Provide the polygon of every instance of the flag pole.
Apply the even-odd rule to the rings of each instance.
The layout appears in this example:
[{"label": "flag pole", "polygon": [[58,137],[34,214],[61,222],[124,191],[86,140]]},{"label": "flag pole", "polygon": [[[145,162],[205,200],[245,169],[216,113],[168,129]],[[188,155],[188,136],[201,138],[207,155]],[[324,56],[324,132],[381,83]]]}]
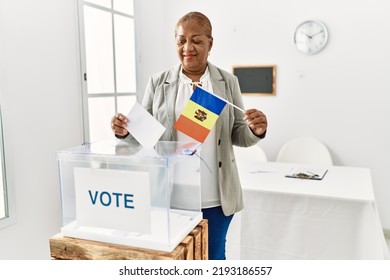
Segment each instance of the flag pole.
[{"label": "flag pole", "polygon": [[219,98],[223,100],[228,104],[239,110],[244,113],[244,110],[241,108],[225,100],[221,98]]}]

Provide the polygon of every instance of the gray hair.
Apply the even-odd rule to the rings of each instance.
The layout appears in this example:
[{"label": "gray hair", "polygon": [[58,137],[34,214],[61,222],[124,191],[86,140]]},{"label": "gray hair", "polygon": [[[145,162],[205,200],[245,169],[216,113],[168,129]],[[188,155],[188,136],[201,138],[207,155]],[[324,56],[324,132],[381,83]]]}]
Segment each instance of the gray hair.
[{"label": "gray hair", "polygon": [[189,12],[178,20],[175,27],[175,37],[177,34],[177,30],[180,25],[186,22],[194,22],[198,24],[200,26],[202,26],[204,32],[208,37],[212,38],[212,26],[210,20],[203,14],[199,12]]}]

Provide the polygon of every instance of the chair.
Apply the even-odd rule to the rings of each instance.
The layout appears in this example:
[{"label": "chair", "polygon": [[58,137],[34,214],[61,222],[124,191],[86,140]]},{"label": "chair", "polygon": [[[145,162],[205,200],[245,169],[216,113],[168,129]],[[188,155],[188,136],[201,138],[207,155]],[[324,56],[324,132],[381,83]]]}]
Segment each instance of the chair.
[{"label": "chair", "polygon": [[234,146],[234,152],[236,160],[238,163],[247,162],[268,162],[267,157],[265,153],[262,148],[258,145],[257,144],[249,147],[242,147]]},{"label": "chair", "polygon": [[333,161],[330,153],[327,147],[320,141],[314,138],[297,138],[289,141],[283,145],[277,156],[276,162],[287,162],[307,164],[322,165],[333,165]]}]

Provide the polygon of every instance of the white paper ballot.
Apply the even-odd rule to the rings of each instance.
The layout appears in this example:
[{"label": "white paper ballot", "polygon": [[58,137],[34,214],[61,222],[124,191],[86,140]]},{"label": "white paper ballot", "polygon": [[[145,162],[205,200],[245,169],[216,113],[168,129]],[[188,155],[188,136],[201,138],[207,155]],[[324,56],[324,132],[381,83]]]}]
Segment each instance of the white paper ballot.
[{"label": "white paper ballot", "polygon": [[148,147],[143,147],[140,151],[136,153],[137,156],[148,157],[157,158],[155,157],[160,157],[160,156],[155,149]]},{"label": "white paper ballot", "polygon": [[127,116],[129,120],[127,129],[132,136],[139,142],[141,146],[149,148],[153,148],[156,144],[166,129],[163,125],[156,120],[146,109],[136,102],[132,108]]}]

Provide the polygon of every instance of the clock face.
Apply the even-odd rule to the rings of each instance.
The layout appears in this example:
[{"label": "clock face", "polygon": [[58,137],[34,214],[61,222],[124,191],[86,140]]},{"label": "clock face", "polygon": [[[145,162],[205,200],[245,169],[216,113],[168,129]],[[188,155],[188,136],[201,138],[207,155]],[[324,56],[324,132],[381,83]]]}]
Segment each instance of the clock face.
[{"label": "clock face", "polygon": [[317,53],[324,48],[327,42],[328,38],[328,33],[325,25],[318,21],[309,20],[311,21],[306,21],[300,24],[296,29],[294,36],[294,42],[300,52],[307,54],[313,54]]}]

